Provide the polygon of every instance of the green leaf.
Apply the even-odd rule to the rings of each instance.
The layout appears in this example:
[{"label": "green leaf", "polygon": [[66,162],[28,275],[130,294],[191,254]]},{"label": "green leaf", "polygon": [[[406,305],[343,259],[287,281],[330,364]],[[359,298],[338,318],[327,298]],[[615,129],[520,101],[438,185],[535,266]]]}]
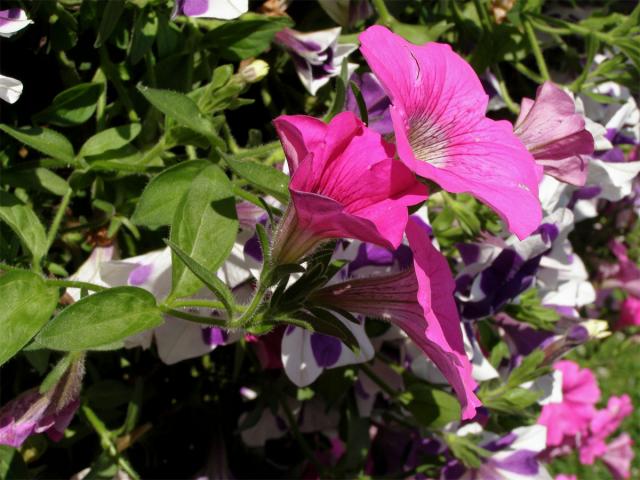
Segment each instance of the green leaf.
[{"label": "green leaf", "polygon": [[47,286],[43,279],[31,272],[17,270],[6,273],[0,277],[0,298],[2,298],[2,306],[0,313],[0,366],[21,350],[47,322],[56,307],[58,299],[58,290]]},{"label": "green leaf", "polygon": [[523,359],[519,366],[514,369],[510,374],[507,384],[508,387],[517,387],[527,382],[534,380],[547,372],[549,369],[541,366],[545,358],[545,353],[541,350],[536,350]]},{"label": "green leaf", "polygon": [[14,479],[23,478],[30,478],[30,474],[28,469],[19,450],[7,445],[0,445],[0,478],[5,479],[16,478]]},{"label": "green leaf", "polygon": [[79,155],[84,157],[89,156],[101,155],[109,151],[115,151],[127,145],[138,136],[141,130],[141,125],[137,123],[110,128],[98,133],[89,138],[82,146],[80,150]]},{"label": "green leaf", "polygon": [[351,81],[350,86],[352,92],[354,96],[358,107],[361,120],[364,124],[368,124],[369,120],[368,119],[368,113],[366,104],[362,94],[358,86],[355,82]]},{"label": "green leaf", "polygon": [[19,238],[24,248],[31,253],[34,263],[38,263],[46,253],[47,249],[47,241],[45,229],[36,215],[33,209],[8,192],[0,191],[0,219],[8,225],[16,234]]},{"label": "green leaf", "polygon": [[59,126],[71,126],[81,124],[88,120],[92,116],[96,109],[98,99],[102,93],[103,85],[99,83],[81,83],[70,88],[56,95],[50,106],[33,116],[34,123],[48,123]]},{"label": "green leaf", "polygon": [[278,169],[252,161],[246,161],[236,160],[230,155],[223,155],[226,162],[236,175],[248,181],[251,185],[265,193],[273,196],[280,201],[287,204],[289,200],[289,190],[288,192],[289,177]]},{"label": "green leaf", "polygon": [[165,242],[194,275],[204,283],[216,296],[224,305],[229,319],[233,318],[235,302],[231,291],[224,282],[219,279],[214,272],[208,270],[188,255],[176,245],[169,240],[165,240]]},{"label": "green leaf", "polygon": [[103,45],[113,32],[124,10],[125,4],[124,0],[111,0],[105,3],[100,25],[98,29],[97,37],[94,44],[94,48],[98,48]]},{"label": "green leaf", "polygon": [[453,396],[440,390],[434,389],[422,383],[416,382],[409,386],[407,390],[410,394],[411,399],[406,407],[413,415],[418,422],[423,426],[434,428],[441,428],[452,421],[460,419],[461,411],[459,401]]},{"label": "green leaf", "polygon": [[302,318],[306,321],[313,327],[313,331],[338,338],[348,347],[355,352],[360,348],[357,339],[351,330],[339,319],[331,312],[322,308],[317,307],[313,307],[308,310],[311,314]]},{"label": "green leaf", "polygon": [[254,14],[246,14],[240,19],[223,23],[220,27],[214,29],[205,35],[202,45],[207,48],[219,48],[222,58],[234,61],[256,56],[269,48],[276,33],[284,28],[292,25],[292,21],[284,17],[270,17]]},{"label": "green leaf", "polygon": [[155,89],[139,85],[138,89],[150,103],[163,113],[180,124],[204,136],[214,143],[218,143],[213,139],[217,138],[217,130],[212,120],[206,117],[199,109],[196,103],[186,95],[176,92],[168,90]]},{"label": "green leaf", "polygon": [[185,194],[189,189],[194,179],[210,162],[203,160],[194,160],[180,163],[165,170],[151,180],[143,192],[136,206],[132,219],[135,224],[154,229],[166,225],[170,225],[180,202]]},{"label": "green leaf", "polygon": [[0,129],[14,138],[27,145],[49,156],[62,161],[71,165],[75,163],[73,146],[62,134],[50,129],[38,127],[15,129],[6,125],[2,124]]},{"label": "green leaf", "polygon": [[151,48],[155,39],[158,29],[158,16],[152,8],[149,8],[144,11],[139,13],[138,17],[134,26],[132,41],[129,51],[129,55],[128,59],[133,66],[140,61]]},{"label": "green leaf", "polygon": [[[237,236],[238,222],[231,182],[220,168],[213,164],[203,169],[195,178],[176,210],[171,231],[170,240],[181,248],[185,253],[210,271],[216,271],[229,254]],[[175,253],[172,274],[172,297],[184,297],[195,293],[202,285],[199,279],[187,269],[183,263],[177,261]]]},{"label": "green leaf", "polygon": [[22,169],[8,170],[4,171],[0,177],[0,181],[11,186],[48,192],[61,196],[65,194],[70,188],[69,184],[60,176],[48,169],[41,167],[30,169]]},{"label": "green leaf", "polygon": [[156,305],[156,300],[152,294],[140,288],[125,286],[101,291],[85,297],[66,308],[42,329],[36,338],[36,342],[46,348],[65,351],[79,351],[93,349],[113,343],[135,334],[156,327],[162,323],[162,314]]}]

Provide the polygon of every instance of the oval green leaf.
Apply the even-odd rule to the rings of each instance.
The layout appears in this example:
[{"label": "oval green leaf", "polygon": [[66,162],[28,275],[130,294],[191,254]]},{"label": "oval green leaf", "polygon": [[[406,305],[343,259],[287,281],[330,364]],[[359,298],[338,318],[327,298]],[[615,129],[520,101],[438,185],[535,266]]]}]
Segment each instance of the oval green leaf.
[{"label": "oval green leaf", "polygon": [[75,163],[73,146],[65,136],[53,130],[45,128],[37,127],[15,129],[6,125],[0,125],[0,129],[11,136],[24,144],[37,150],[55,159],[57,159],[69,164]]},{"label": "oval green leaf", "polygon": [[128,286],[108,289],[83,298],[65,309],[42,329],[36,338],[36,342],[44,347],[55,350],[72,351],[95,349],[113,343],[140,332],[156,327],[162,323],[162,313],[156,305],[156,300],[152,294],[142,289]]},{"label": "oval green leaf", "polygon": [[8,192],[0,191],[0,221],[4,222],[15,232],[24,248],[31,253],[34,263],[38,263],[47,252],[47,241],[45,229],[35,213],[30,207]]}]

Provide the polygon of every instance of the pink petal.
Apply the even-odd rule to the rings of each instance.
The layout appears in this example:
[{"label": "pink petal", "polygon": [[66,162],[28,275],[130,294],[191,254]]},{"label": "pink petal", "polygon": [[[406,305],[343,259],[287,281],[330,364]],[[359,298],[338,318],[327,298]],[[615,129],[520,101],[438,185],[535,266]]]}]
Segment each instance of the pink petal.
[{"label": "pink petal", "polygon": [[328,126],[322,121],[312,117],[301,115],[293,116],[280,116],[274,120],[274,124],[284,150],[285,156],[288,163],[290,173],[292,176],[299,164],[307,155],[311,151],[323,140]]},{"label": "pink petal", "polygon": [[301,151],[305,155],[292,177],[290,189],[297,219],[297,227],[311,232],[320,238],[353,238],[391,248],[397,248],[402,240],[405,225],[408,217],[407,207],[427,199],[427,190],[401,162],[393,160],[393,146],[384,141],[379,134],[369,129],[351,112],[345,112],[336,116],[328,126],[321,139],[316,135],[320,129],[314,130],[311,135],[301,139],[304,143],[294,149],[299,160]]},{"label": "pink petal", "polygon": [[455,390],[463,408],[462,419],[474,418],[476,408],[482,404],[474,393],[476,384],[472,377],[472,367],[465,353],[461,330],[461,324],[453,295],[455,283],[445,258],[433,246],[424,229],[414,219],[410,219],[407,225],[406,234],[414,256],[413,262],[418,285],[418,300],[424,311],[426,323],[403,322],[405,331],[425,352],[436,365]]},{"label": "pink petal", "polygon": [[587,165],[581,155],[591,155],[594,150],[594,140],[592,134],[586,130],[584,117],[576,112],[575,103],[569,95],[551,82],[546,82],[538,88],[535,101],[528,99],[523,99],[521,111],[515,126],[514,131],[532,154],[538,164],[543,166],[545,172],[563,182],[581,186],[586,181],[587,171]]},{"label": "pink petal", "polygon": [[399,156],[406,165],[420,175],[433,180],[446,190],[455,193],[468,192],[493,207],[507,223],[510,230],[522,239],[536,229],[542,217],[538,196],[538,181],[542,173],[529,152],[513,133],[511,125],[505,121],[496,122],[485,117],[487,97],[477,76],[471,67],[446,44],[430,43],[420,47],[410,44],[384,27],[373,26],[360,35],[362,53],[392,100],[391,112]]}]

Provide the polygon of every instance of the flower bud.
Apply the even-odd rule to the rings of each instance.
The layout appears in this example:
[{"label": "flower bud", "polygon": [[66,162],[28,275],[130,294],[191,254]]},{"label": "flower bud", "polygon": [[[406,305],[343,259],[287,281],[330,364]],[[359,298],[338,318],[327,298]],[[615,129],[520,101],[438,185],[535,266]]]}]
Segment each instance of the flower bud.
[{"label": "flower bud", "polygon": [[266,77],[269,71],[269,66],[267,62],[258,59],[253,61],[247,65],[240,68],[239,73],[240,77],[247,83],[256,83]]}]

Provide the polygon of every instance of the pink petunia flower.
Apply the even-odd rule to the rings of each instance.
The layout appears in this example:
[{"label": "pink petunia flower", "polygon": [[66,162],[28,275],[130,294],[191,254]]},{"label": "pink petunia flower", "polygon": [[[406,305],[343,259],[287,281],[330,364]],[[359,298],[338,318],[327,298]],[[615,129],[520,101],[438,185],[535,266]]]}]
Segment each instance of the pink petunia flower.
[{"label": "pink petunia flower", "polygon": [[379,134],[369,129],[351,112],[343,112],[335,117],[328,125],[312,117],[300,116],[280,116],[274,122],[285,152],[292,178],[289,188],[292,201],[275,236],[273,251],[274,263],[292,263],[299,259],[324,240],[334,238],[352,238],[394,249],[401,243],[408,218],[408,207],[427,199],[427,188],[418,182],[412,172],[400,162],[393,160],[393,146],[383,140]]},{"label": "pink petunia flower", "polygon": [[476,384],[471,375],[472,367],[465,353],[461,330],[461,325],[453,295],[455,285],[446,259],[436,250],[424,228],[411,217],[405,230],[413,255],[413,267],[398,274],[357,279],[328,286],[313,294],[312,298],[322,305],[333,306],[352,312],[389,321],[404,331],[435,364],[454,389],[462,406],[462,419],[474,418],[476,407],[482,405],[474,392]]},{"label": "pink petunia flower", "polygon": [[36,388],[28,390],[9,402],[0,409],[0,445],[9,445],[17,448],[21,446],[30,435],[46,432],[52,440],[57,441],[61,440],[65,430],[70,423],[80,404],[79,396],[84,372],[84,355],[81,355],[78,359],[74,360],[58,382],[47,391],[42,393]]},{"label": "pink petunia flower", "polygon": [[590,432],[583,443],[580,445],[579,454],[581,462],[585,464],[592,464],[596,458],[603,456],[609,450],[606,441],[607,437],[616,431],[624,419],[632,413],[633,407],[629,396],[625,394],[619,397],[613,396],[609,398],[606,408],[597,411],[591,420],[590,425]]},{"label": "pink petunia flower", "polygon": [[537,89],[535,101],[528,98],[522,98],[520,113],[514,127],[514,132],[520,139],[534,157],[537,164],[544,168],[544,172],[562,182],[580,186],[584,185],[587,177],[587,159],[582,156],[592,154],[594,150],[594,140],[592,135],[585,127],[585,119],[582,114],[577,113],[573,99],[564,91],[550,82],[546,82]]},{"label": "pink petunia flower", "polygon": [[576,363],[566,360],[555,362],[553,367],[562,373],[562,383],[563,399],[561,403],[551,403],[544,405],[537,423],[547,426],[547,446],[560,446],[565,439],[587,434],[590,422],[596,413],[595,404],[599,401],[601,393],[594,375],[588,368],[581,369]]},{"label": "pink petunia flower", "polygon": [[632,446],[634,442],[626,432],[617,437],[607,445],[607,449],[601,459],[610,471],[615,480],[621,480],[630,478],[631,463],[635,455]]},{"label": "pink petunia flower", "polygon": [[630,296],[624,300],[620,308],[620,317],[616,327],[621,328],[632,326],[640,326],[640,299]]},{"label": "pink petunia flower", "polygon": [[478,77],[468,63],[450,49],[449,45],[431,42],[421,46],[415,46],[382,26],[372,26],[359,36],[362,54],[390,97],[392,104],[390,108],[399,158],[418,175],[435,181],[445,190],[455,193],[467,192],[491,206],[507,223],[511,231],[522,239],[538,227],[542,217],[538,194],[538,183],[542,175],[542,170],[522,143],[513,133],[511,124],[506,121],[494,121],[485,116],[488,98]]}]

